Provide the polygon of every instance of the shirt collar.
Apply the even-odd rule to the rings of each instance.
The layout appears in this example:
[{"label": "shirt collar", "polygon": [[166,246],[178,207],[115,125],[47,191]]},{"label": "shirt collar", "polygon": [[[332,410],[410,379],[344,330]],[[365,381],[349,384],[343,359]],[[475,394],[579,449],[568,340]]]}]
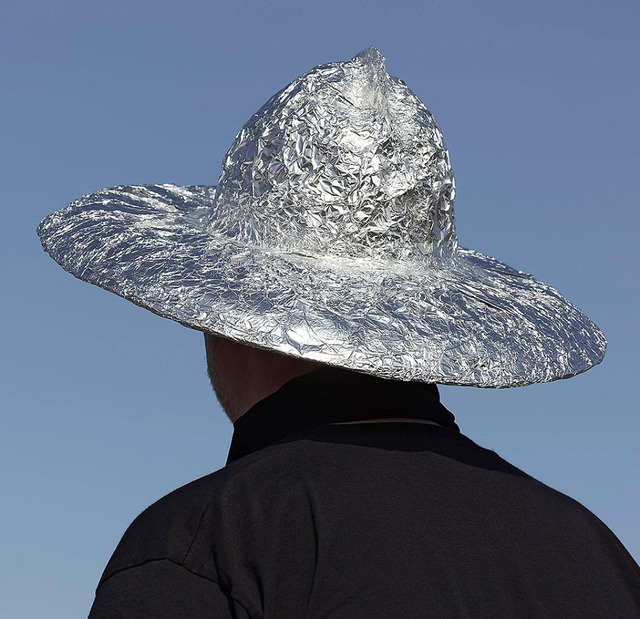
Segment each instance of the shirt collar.
[{"label": "shirt collar", "polygon": [[333,368],[323,368],[291,380],[273,394],[257,403],[234,423],[234,431],[227,464],[244,456],[275,443],[294,432],[299,433],[317,426],[347,421],[357,421],[395,417],[407,417],[432,421],[444,427],[458,431],[454,416],[440,403],[438,390],[435,384],[387,380],[369,375]]}]

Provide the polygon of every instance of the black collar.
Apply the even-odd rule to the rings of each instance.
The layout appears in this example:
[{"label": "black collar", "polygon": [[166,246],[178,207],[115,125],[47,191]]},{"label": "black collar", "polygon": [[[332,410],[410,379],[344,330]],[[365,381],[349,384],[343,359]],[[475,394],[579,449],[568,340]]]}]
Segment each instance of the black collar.
[{"label": "black collar", "polygon": [[288,382],[279,390],[256,404],[234,423],[234,431],[227,464],[244,456],[281,440],[291,433],[300,433],[315,427],[339,422],[396,417],[407,417],[432,421],[443,427],[459,431],[453,415],[440,403],[438,390],[435,384],[387,380],[369,375],[326,367],[294,379]]}]

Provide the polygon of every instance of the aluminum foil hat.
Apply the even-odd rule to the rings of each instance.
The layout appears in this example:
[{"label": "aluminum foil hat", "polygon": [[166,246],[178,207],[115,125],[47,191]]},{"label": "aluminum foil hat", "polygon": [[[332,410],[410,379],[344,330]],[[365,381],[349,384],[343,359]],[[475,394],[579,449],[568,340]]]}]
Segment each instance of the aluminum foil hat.
[{"label": "aluminum foil hat", "polygon": [[388,378],[487,387],[506,387],[566,378],[584,371],[602,360],[607,342],[596,326],[556,290],[489,257],[457,245],[453,213],[454,179],[443,137],[431,113],[402,81],[387,74],[381,54],[369,48],[350,61],[314,67],[271,98],[243,127],[226,156],[217,187],[161,185],[120,186],[88,195],[46,218],[39,227],[43,247],[70,273],[186,326],[270,350]]}]

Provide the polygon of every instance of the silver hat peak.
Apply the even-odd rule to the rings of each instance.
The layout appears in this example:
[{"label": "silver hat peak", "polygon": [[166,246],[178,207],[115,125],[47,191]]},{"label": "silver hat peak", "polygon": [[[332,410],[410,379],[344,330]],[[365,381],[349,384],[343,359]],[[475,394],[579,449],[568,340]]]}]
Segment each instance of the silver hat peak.
[{"label": "silver hat peak", "polygon": [[349,61],[319,66],[298,78],[272,98],[245,124],[227,153],[217,187],[211,227],[234,238],[287,250],[396,259],[451,258],[456,246],[453,204],[455,195],[453,173],[441,133],[431,113],[401,80],[392,77],[386,72],[383,55],[371,47]]}]

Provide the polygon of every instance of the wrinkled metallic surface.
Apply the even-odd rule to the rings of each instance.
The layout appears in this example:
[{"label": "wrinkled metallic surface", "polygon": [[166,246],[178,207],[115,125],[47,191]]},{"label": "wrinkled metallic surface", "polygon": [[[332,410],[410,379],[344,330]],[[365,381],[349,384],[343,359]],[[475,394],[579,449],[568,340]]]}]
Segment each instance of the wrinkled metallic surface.
[{"label": "wrinkled metallic surface", "polygon": [[170,185],[116,187],[88,195],[44,220],[38,231],[45,249],[69,272],[186,326],[289,354],[390,378],[489,387],[506,387],[565,378],[584,371],[602,360],[607,342],[594,324],[552,288],[477,252],[457,247],[453,214],[453,175],[439,129],[430,113],[402,82],[387,75],[380,54],[369,49],[350,62],[322,66],[312,70],[276,95],[245,125],[227,155],[218,187],[181,187]]},{"label": "wrinkled metallic surface", "polygon": [[212,227],[236,239],[290,250],[324,252],[346,257],[359,256],[420,259],[451,256],[456,246],[453,211],[454,191],[453,174],[442,135],[431,113],[403,82],[388,75],[379,51],[369,48],[350,61],[320,66],[299,78],[269,100],[242,129],[227,154],[218,183]]}]

